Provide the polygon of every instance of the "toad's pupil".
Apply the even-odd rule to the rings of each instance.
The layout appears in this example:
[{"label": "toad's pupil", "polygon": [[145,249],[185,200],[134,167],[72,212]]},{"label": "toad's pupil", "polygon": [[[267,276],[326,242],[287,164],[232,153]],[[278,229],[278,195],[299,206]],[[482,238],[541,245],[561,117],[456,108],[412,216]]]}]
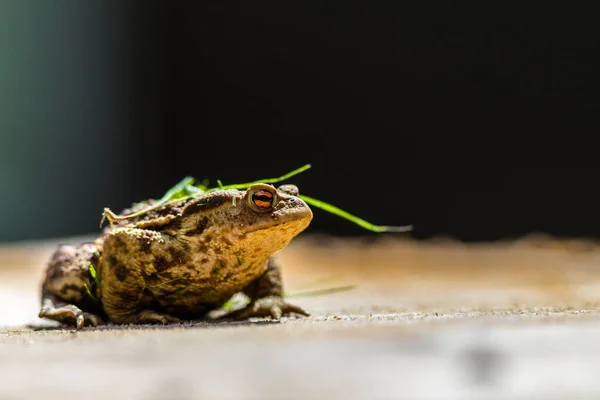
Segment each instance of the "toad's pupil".
[{"label": "toad's pupil", "polygon": [[258,191],[252,196],[254,204],[260,207],[270,207],[271,204],[273,200],[273,194],[267,191]]}]

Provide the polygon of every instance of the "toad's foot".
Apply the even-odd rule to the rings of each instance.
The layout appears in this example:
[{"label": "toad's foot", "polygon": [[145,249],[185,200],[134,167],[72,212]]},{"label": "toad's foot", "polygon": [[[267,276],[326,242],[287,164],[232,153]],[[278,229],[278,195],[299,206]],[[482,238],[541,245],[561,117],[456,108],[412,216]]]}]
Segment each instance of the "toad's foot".
[{"label": "toad's foot", "polygon": [[286,302],[279,296],[267,296],[252,302],[244,308],[233,312],[225,316],[226,319],[242,320],[254,317],[265,317],[269,316],[277,321],[284,315],[292,315],[309,316],[310,314],[301,308]]},{"label": "toad's foot", "polygon": [[55,308],[51,306],[45,306],[40,310],[39,317],[42,318],[48,318],[69,325],[75,325],[78,330],[83,328],[86,325],[98,326],[104,322],[102,320],[98,315],[86,312],[73,305],[66,305],[61,307]]},{"label": "toad's foot", "polygon": [[159,313],[154,311],[148,310],[144,310],[131,317],[127,321],[128,323],[139,324],[160,324],[165,325],[169,323],[178,323],[182,321],[178,318],[167,314]]}]

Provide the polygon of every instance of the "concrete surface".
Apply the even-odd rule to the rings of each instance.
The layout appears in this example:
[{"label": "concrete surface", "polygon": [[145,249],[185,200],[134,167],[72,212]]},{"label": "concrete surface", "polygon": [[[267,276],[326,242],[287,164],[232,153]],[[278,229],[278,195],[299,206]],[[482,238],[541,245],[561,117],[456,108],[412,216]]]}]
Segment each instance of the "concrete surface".
[{"label": "concrete surface", "polygon": [[[314,315],[307,319],[257,320],[245,323],[189,323],[164,327],[150,326],[105,327],[75,332],[36,318],[39,300],[38,289],[45,261],[57,243],[53,241],[0,246],[0,343],[0,399],[108,398],[113,399],[444,399],[600,399],[600,248],[596,243],[537,237],[502,243],[467,245],[447,240],[418,242],[384,235],[376,240],[367,242],[319,237],[300,237],[280,253],[289,295]],[[357,284],[353,290],[319,296],[301,296],[302,291]]]}]

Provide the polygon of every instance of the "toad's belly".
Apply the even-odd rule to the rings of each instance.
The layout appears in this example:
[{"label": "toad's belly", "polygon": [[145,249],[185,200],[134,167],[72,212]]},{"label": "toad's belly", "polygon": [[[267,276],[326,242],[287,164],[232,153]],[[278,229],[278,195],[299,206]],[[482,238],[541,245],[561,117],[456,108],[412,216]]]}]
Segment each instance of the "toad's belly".
[{"label": "toad's belly", "polygon": [[245,263],[241,263],[237,259],[232,262],[217,262],[210,268],[176,267],[157,274],[147,280],[147,288],[152,296],[144,296],[147,300],[154,304],[156,308],[161,309],[172,315],[184,318],[200,316],[213,309],[220,307],[235,294],[243,290],[252,282],[262,275],[266,269],[267,259],[263,260]]}]

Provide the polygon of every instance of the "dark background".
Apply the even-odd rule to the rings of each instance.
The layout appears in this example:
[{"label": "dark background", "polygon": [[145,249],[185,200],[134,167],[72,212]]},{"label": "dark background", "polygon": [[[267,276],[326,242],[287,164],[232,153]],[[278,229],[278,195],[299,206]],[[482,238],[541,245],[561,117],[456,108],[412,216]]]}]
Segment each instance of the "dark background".
[{"label": "dark background", "polygon": [[[0,240],[9,241],[97,232],[101,210],[106,205],[117,211],[137,200],[158,196],[186,175],[232,183],[277,176],[310,162],[314,168],[292,179],[302,191],[379,224],[414,224],[413,238],[447,235],[466,241],[492,240],[539,232],[572,237],[600,237],[597,155],[600,98],[597,20],[592,10],[511,7],[459,7],[452,5],[397,2],[387,6],[325,2],[314,5],[252,3],[162,2],[44,3],[4,2],[0,11],[4,32],[0,39],[0,112],[2,215]],[[345,235],[375,235],[317,209],[309,231]]]}]

